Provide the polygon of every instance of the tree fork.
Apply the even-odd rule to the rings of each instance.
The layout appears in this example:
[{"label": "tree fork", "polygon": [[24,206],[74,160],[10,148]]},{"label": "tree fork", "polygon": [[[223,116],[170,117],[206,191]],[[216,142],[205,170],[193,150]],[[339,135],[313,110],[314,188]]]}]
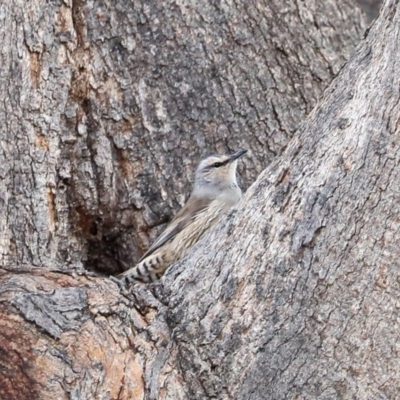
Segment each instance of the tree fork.
[{"label": "tree fork", "polygon": [[[297,3],[267,2],[258,10],[238,1],[226,9],[173,9],[168,16],[156,1],[151,8],[137,1],[132,9],[93,8],[81,1],[38,4],[15,1],[4,13],[2,65],[0,120],[4,128],[0,166],[1,204],[1,320],[0,397],[7,399],[120,399],[255,398],[269,394],[294,393],[329,396],[332,389],[354,390],[344,376],[340,355],[320,357],[321,371],[331,366],[336,375],[327,376],[303,372],[324,345],[333,353],[327,342],[343,352],[344,341],[334,324],[321,333],[319,326],[337,315],[327,300],[334,289],[336,273],[347,270],[337,261],[321,272],[314,254],[320,248],[321,258],[353,249],[357,231],[348,230],[357,223],[331,211],[355,201],[332,176],[347,182],[360,160],[346,132],[352,109],[339,122],[329,109],[342,110],[346,103],[336,93],[347,91],[367,62],[358,69],[354,65],[362,49],[342,73],[333,88],[279,161],[263,173],[242,204],[229,218],[203,241],[186,261],[171,269],[162,286],[140,287],[123,294],[112,281],[83,271],[82,263],[97,257],[90,241],[97,243],[103,257],[107,252],[104,243],[115,233],[133,228],[133,255],[154,233],[145,232],[146,240],[138,232],[163,220],[163,191],[168,190],[167,209],[177,209],[187,182],[184,166],[174,163],[183,156],[182,148],[189,159],[197,161],[199,150],[195,138],[208,143],[209,149],[239,148],[244,139],[253,151],[254,165],[243,173],[247,183],[283,149],[328,82],[349,54],[363,25],[348,2],[329,3],[329,13],[323,16],[318,2]],[[329,145],[340,153],[342,136],[330,144],[330,124],[340,130],[350,149],[343,157],[330,159],[325,170],[317,163],[327,159]],[[395,4],[388,1],[381,21],[373,27],[367,43],[393,27],[387,13]],[[164,54],[151,51],[161,38],[178,70],[165,70]],[[333,242],[331,229],[342,223],[347,242]],[[176,131],[175,148],[164,150],[163,136]],[[379,287],[390,287],[383,268]],[[352,307],[345,290],[337,301],[347,299],[346,312]],[[349,376],[366,373],[358,363]],[[371,193],[363,195],[364,206],[375,199]],[[263,72],[248,87],[244,84],[257,75],[254,66]],[[372,381],[365,390],[368,395],[377,387]],[[330,252],[320,244],[329,236]],[[179,180],[169,178],[176,170],[183,175]],[[165,19],[162,33],[154,22]],[[132,40],[129,31],[134,26],[137,40]],[[289,30],[279,34],[283,20]],[[397,360],[384,360],[391,369]],[[393,116],[393,104],[384,117]],[[161,187],[156,194],[145,188]],[[355,317],[344,320],[350,328]],[[350,217],[363,219],[355,210]],[[383,239],[391,244],[395,234]],[[182,84],[169,79],[178,75]],[[348,93],[348,104],[356,105]],[[316,139],[324,146],[314,148]],[[378,218],[377,227],[387,219]],[[358,124],[365,122],[361,112]],[[370,215],[377,215],[377,204]]]}]

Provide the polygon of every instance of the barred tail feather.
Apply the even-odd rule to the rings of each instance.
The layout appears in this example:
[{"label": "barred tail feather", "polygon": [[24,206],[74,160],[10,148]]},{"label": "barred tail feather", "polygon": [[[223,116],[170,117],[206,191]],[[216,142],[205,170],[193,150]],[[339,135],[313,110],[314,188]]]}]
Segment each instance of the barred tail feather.
[{"label": "barred tail feather", "polygon": [[158,254],[153,254],[142,261],[134,267],[126,271],[118,276],[127,285],[136,281],[147,283],[153,282],[158,280],[162,274],[164,270],[164,263],[162,255]]}]

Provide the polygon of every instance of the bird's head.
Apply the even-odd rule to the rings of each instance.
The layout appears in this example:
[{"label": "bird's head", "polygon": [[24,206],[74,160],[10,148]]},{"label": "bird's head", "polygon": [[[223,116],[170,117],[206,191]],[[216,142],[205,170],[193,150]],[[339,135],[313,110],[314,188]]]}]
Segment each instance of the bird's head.
[{"label": "bird's head", "polygon": [[245,154],[248,150],[241,150],[231,155],[212,155],[201,161],[196,171],[194,193],[198,196],[202,197],[204,196],[215,197],[224,191],[227,190],[238,187],[237,183],[236,174],[237,162],[238,158]]}]

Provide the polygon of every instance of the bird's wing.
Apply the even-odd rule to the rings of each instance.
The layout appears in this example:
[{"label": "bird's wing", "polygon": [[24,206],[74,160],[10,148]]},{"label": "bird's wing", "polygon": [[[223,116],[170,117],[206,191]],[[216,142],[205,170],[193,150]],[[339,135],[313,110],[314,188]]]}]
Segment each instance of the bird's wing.
[{"label": "bird's wing", "polygon": [[192,199],[191,197],[185,205],[172,220],[163,233],[159,236],[140,260],[141,261],[143,260],[165,244],[166,243],[174,239],[179,232],[180,232],[190,224],[191,224],[196,217],[207,208],[211,201],[210,199]]}]

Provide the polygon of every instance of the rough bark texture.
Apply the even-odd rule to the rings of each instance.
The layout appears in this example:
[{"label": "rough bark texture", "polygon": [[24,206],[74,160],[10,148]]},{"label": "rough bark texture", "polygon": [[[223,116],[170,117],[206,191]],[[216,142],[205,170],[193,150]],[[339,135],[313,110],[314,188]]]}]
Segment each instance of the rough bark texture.
[{"label": "rough bark texture", "polygon": [[191,382],[188,398],[250,399],[396,399],[400,391],[399,333],[400,329],[399,299],[400,281],[400,193],[399,189],[400,169],[400,1],[388,0],[379,19],[373,26],[367,38],[327,91],[319,105],[279,159],[264,171],[229,218],[199,244],[196,251],[179,267],[173,267],[164,283],[164,301],[168,303],[168,318],[183,382]]},{"label": "rough bark texture", "polygon": [[[388,79],[396,79],[398,12],[391,1],[366,42],[285,154],[261,176],[239,208],[210,236],[206,237],[189,260],[173,268],[160,285],[138,286],[124,294],[108,279],[85,273],[83,266],[118,268],[111,260],[135,260],[173,212],[184,202],[194,167],[202,154],[246,147],[253,151],[241,173],[245,187],[282,150],[353,48],[363,28],[358,9],[346,1],[285,1],[189,2],[127,1],[107,2],[16,0],[0,5],[0,127],[0,321],[0,399],[215,399],[300,398],[332,398],[350,395],[390,397],[396,388],[395,297],[396,272],[389,252],[396,239],[396,207],[387,205],[391,195],[396,201],[396,144],[397,86],[388,86]],[[375,231],[362,230],[369,215]]]},{"label": "rough bark texture", "polygon": [[136,261],[163,226],[185,201],[194,169],[200,158],[207,154],[245,148],[252,150],[252,156],[241,171],[245,188],[285,146],[333,76],[348,58],[364,29],[360,11],[346,1],[262,1],[186,2],[146,0],[86,2],[82,0],[20,1],[2,3],[0,10],[2,51],[0,55],[1,70],[0,95],[3,100],[0,110],[2,141],[0,157],[0,261],[5,267],[20,264],[68,269],[82,265],[111,272],[119,269],[118,258],[130,264]]}]

